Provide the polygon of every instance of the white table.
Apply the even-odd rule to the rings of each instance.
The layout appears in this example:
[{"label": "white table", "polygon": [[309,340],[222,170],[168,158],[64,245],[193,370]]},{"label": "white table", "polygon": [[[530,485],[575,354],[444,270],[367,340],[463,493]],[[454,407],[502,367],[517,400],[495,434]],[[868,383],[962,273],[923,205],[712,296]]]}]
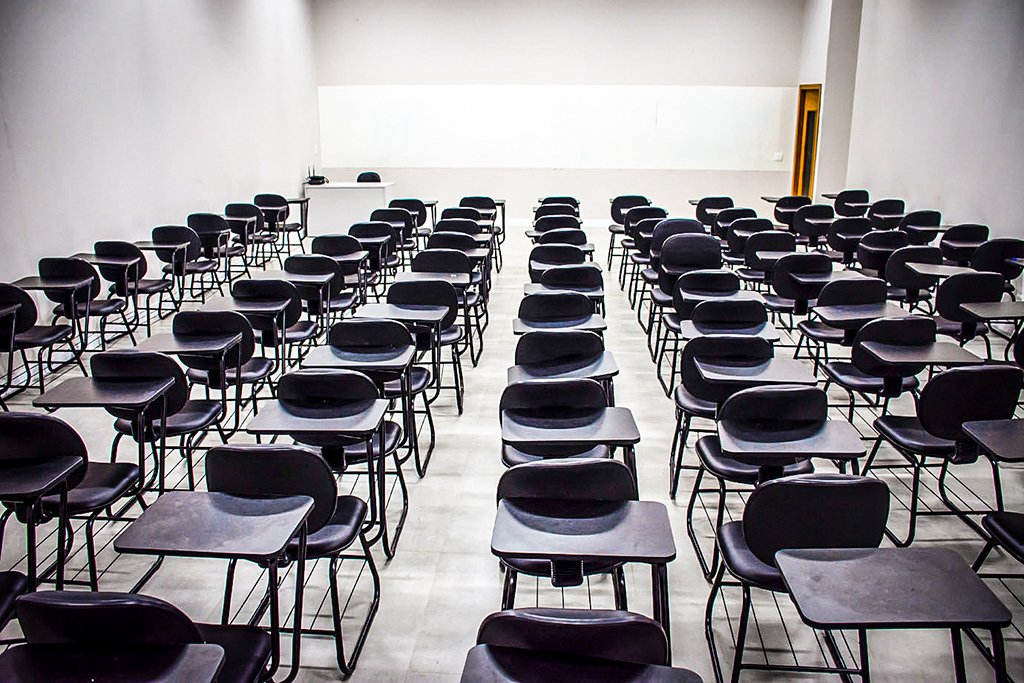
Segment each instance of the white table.
[{"label": "white table", "polygon": [[305,195],[310,198],[308,220],[310,236],[329,234],[347,234],[349,227],[354,223],[368,221],[371,213],[374,209],[387,207],[388,203],[393,196],[394,182],[362,183],[351,182],[332,182],[322,185],[304,185]]}]

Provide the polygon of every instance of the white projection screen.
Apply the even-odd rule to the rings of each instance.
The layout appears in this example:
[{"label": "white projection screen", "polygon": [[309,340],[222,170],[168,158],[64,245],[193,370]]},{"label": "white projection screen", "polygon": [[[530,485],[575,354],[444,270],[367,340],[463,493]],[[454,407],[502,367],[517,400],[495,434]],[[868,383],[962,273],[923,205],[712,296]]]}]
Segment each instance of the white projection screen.
[{"label": "white projection screen", "polygon": [[610,169],[779,170],[773,154],[787,153],[792,144],[796,91],[792,87],[483,85],[319,86],[318,90],[322,167],[426,168],[569,168]]}]

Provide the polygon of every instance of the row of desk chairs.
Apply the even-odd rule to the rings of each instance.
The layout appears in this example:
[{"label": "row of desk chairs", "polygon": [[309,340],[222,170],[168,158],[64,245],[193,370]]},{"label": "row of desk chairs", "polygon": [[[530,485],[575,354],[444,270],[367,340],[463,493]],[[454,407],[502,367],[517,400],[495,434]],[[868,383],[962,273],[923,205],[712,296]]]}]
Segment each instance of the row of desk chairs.
[{"label": "row of desk chairs", "polygon": [[[775,551],[791,547],[807,547],[808,538],[770,541],[750,536],[758,531],[751,518],[757,514],[771,520],[770,526],[789,529],[800,524],[779,524],[777,509],[766,515],[763,508],[749,504],[767,496],[771,484],[785,489],[791,479],[796,484],[809,475],[809,457],[780,458],[780,442],[806,439],[827,422],[827,397],[823,389],[793,386],[742,389],[743,383],[715,382],[714,364],[734,369],[772,364],[772,343],[779,337],[767,319],[766,298],[742,295],[739,277],[724,268],[719,239],[705,235],[702,227],[689,234],[668,237],[660,246],[670,245],[668,267],[659,266],[657,274],[671,282],[674,313],[665,315],[674,332],[687,323],[682,357],[681,384],[676,388],[677,428],[670,457],[671,495],[675,497],[687,436],[694,418],[716,421],[716,428],[697,441],[698,470],[687,512],[688,531],[706,579],[714,581],[705,622],[716,678],[722,679],[712,622],[713,605],[726,570],[743,585],[744,594],[732,676],[735,681],[743,668],[764,669],[764,665],[749,666],[742,658],[750,601],[750,586],[786,591],[775,563]],[[923,433],[944,455],[940,484],[951,459],[960,451],[971,453],[960,425],[976,419],[1006,419],[1013,415],[1022,385],[1019,367],[947,370],[925,386],[924,412],[913,418],[879,417],[874,426],[879,435],[871,455],[864,464],[865,471],[870,470],[883,437],[893,442],[914,470],[909,536],[902,540],[886,527],[889,494],[884,484],[872,479],[843,479],[827,484],[865,489],[865,505],[872,487],[880,490],[874,513],[835,510],[823,516],[847,524],[854,518],[873,514],[875,522],[853,546],[876,547],[884,534],[901,546],[911,542],[917,514],[919,467],[925,463],[919,442]],[[910,367],[867,361],[854,349],[858,365],[830,363],[829,382],[838,381],[851,393],[850,421],[854,391],[884,395],[883,413],[890,397],[917,387],[915,377],[925,364]],[[817,288],[820,294],[805,293],[792,298],[831,306],[830,287],[839,301],[860,296],[853,305],[880,305],[886,303],[887,286],[882,280],[830,281],[824,278]],[[890,342],[924,345],[935,342],[935,322],[921,317],[877,321],[864,325],[862,342],[880,338]],[[717,538],[708,561],[692,526],[695,500],[706,492],[718,495]],[[744,510],[743,522],[724,523],[725,495],[739,484],[757,485]],[[725,454],[720,439],[726,430],[731,450],[742,453],[736,438],[754,441],[765,451],[760,458],[736,458]],[[1005,530],[1014,516],[1002,512],[996,477],[999,511],[987,515],[985,528]],[[992,546],[1020,543],[1002,533],[997,541],[982,532],[988,543],[975,564],[981,565]],[[828,445],[819,439],[806,441],[806,454],[828,454]],[[947,501],[951,514],[958,514],[980,532],[982,528],[971,520],[972,511],[961,510]],[[834,545],[843,536],[837,527],[816,540]],[[858,444],[843,457],[855,465],[865,450]],[[767,459],[775,468],[772,476],[784,475],[783,480],[764,480],[764,463]],[[701,479],[709,474],[719,481],[713,488],[701,489]],[[657,216],[652,219],[664,235],[672,223]],[[831,327],[849,344],[854,335]],[[995,395],[982,388],[999,385],[1004,390]],[[795,312],[792,302],[779,301],[783,309]],[[907,339],[916,329],[927,338]],[[679,254],[673,253],[671,241],[675,239]],[[1002,295],[1002,284],[997,285],[997,301]],[[801,333],[812,330],[801,321]],[[992,661],[1000,659],[998,643]],[[970,408],[953,407],[960,400]],[[831,271],[831,261],[825,258],[826,271]],[[861,659],[866,671],[866,648]],[[803,507],[796,516],[809,514]],[[867,634],[861,632],[862,645]]]}]

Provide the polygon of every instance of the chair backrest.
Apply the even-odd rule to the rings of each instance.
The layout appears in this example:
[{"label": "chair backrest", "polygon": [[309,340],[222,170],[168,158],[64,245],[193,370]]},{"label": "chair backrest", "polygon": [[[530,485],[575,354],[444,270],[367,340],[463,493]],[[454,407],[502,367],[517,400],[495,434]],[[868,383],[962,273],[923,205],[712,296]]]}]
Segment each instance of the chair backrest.
[{"label": "chair backrest", "polygon": [[806,474],[770,480],[757,487],[751,494],[744,509],[742,522],[747,545],[756,558],[770,566],[775,566],[775,554],[781,550],[828,548],[876,548],[881,543],[888,517],[890,492],[887,485],[877,478],[840,474]]},{"label": "chair backrest", "polygon": [[198,234],[208,233],[228,230],[228,224],[224,217],[217,214],[200,212],[189,214],[186,220],[187,226],[191,228]]},{"label": "chair backrest", "polygon": [[575,364],[582,366],[592,362],[603,354],[605,347],[602,337],[594,332],[579,330],[538,330],[521,336],[516,345],[514,363],[520,365],[554,364],[571,365]]},{"label": "chair backrest", "polygon": [[208,451],[205,461],[207,491],[243,497],[270,498],[302,495],[312,498],[314,506],[307,520],[307,532],[313,534],[329,522],[335,513],[338,491],[334,473],[321,455],[313,450],[293,445],[240,444],[217,446]]},{"label": "chair backrest", "polygon": [[579,200],[577,198],[570,196],[547,196],[539,200],[540,204],[560,204],[573,206],[577,211],[577,215],[580,204]]},{"label": "chair backrest", "polygon": [[696,219],[702,224],[710,227],[714,220],[715,214],[707,212],[710,209],[716,209],[720,210],[729,208],[735,206],[731,197],[723,196],[709,196],[701,198],[696,206],[695,211]]},{"label": "chair backrest", "polygon": [[379,208],[372,211],[370,215],[370,222],[377,222],[379,221],[388,223],[400,233],[403,239],[410,239],[413,235],[416,225],[416,217],[409,211],[403,208],[390,208]]},{"label": "chair backrest", "polygon": [[860,277],[836,280],[828,283],[823,287],[817,297],[817,306],[880,304],[885,302],[887,297],[887,289],[886,282],[878,278]]},{"label": "chair backrest", "polygon": [[949,228],[942,236],[940,243],[940,247],[943,242],[950,241],[976,242],[981,243],[989,240],[989,226],[972,223],[956,224]]},{"label": "chair backrest", "polygon": [[582,229],[576,228],[555,228],[544,232],[537,237],[537,244],[569,244],[577,246],[581,246],[588,243],[588,239],[586,234]]},{"label": "chair backrest", "polygon": [[350,235],[332,234],[330,235],[320,235],[313,238],[310,249],[312,254],[320,254],[328,256],[343,256],[357,252],[362,250],[361,245],[357,239]]},{"label": "chair backrest", "polygon": [[758,232],[750,236],[744,245],[744,263],[747,267],[757,271],[768,271],[772,269],[772,264],[757,257],[757,252],[772,251],[786,251],[795,252],[796,246],[795,236],[791,233],[773,229]]},{"label": "chair backrest", "polygon": [[340,349],[362,349],[403,348],[411,346],[414,342],[410,332],[401,322],[383,319],[346,319],[333,324],[328,333],[327,340],[328,344]]},{"label": "chair backrest", "polygon": [[[172,330],[175,335],[183,337],[240,334],[242,338],[238,344],[225,354],[224,359],[225,370],[230,370],[250,360],[253,356],[255,348],[254,331],[248,320],[242,315],[233,311],[183,311],[176,314],[172,321]],[[178,355],[179,360],[187,367],[201,370],[212,373],[219,370],[219,360],[208,355],[186,355]]]},{"label": "chair backrest", "polygon": [[650,206],[639,206],[628,210],[624,215],[624,227],[626,235],[636,238],[637,229],[637,223],[645,219],[652,218],[664,219],[668,217],[666,210],[660,207]]},{"label": "chair backrest", "polygon": [[[279,379],[277,390],[277,396],[282,408],[291,414],[306,418],[323,419],[357,414],[367,409],[373,401],[380,397],[380,391],[376,383],[363,373],[350,370],[317,368],[294,371],[286,374]],[[343,434],[322,432],[318,433],[303,432],[290,435],[299,443],[327,448],[347,445],[360,441],[360,438]]]},{"label": "chair backrest", "polygon": [[276,224],[282,222],[286,221],[290,214],[290,209],[286,199],[283,195],[271,193],[264,193],[254,195],[253,204],[259,207],[263,211],[265,222],[268,228],[272,229],[276,229]]},{"label": "chair backrest", "polygon": [[[233,298],[241,300],[287,300],[288,304],[284,312],[283,319],[285,328],[292,326],[301,318],[302,308],[301,299],[296,287],[289,282],[282,280],[238,280],[232,285],[231,294]],[[267,333],[273,332],[278,321],[270,316],[254,316],[249,319],[254,329],[263,332],[266,341]]]},{"label": "chair backrest", "polygon": [[477,244],[472,235],[463,232],[436,230],[428,237],[427,244],[427,249],[444,248],[457,249],[461,251],[469,251],[477,248]]},{"label": "chair backrest", "polygon": [[839,192],[834,202],[834,208],[837,215],[847,217],[857,217],[864,216],[868,206],[851,206],[851,204],[867,204],[869,201],[869,194],[867,190],[857,189],[850,189]]},{"label": "chair backrest", "polygon": [[365,183],[377,183],[381,182],[381,177],[378,172],[372,171],[364,171],[357,174],[356,182]]},{"label": "chair backrest", "polygon": [[542,419],[546,417],[555,418],[567,417],[582,412],[591,412],[605,408],[608,402],[603,387],[597,382],[591,379],[560,379],[527,380],[510,384],[503,391],[499,401],[499,411],[511,411]]},{"label": "chair backrest", "polygon": [[832,222],[827,231],[827,242],[830,247],[845,254],[854,252],[860,239],[873,230],[870,220],[864,217],[844,217],[838,218]]},{"label": "chair backrest", "polygon": [[1012,280],[1020,276],[1024,267],[1007,261],[1010,258],[1024,258],[1024,240],[1013,238],[995,238],[987,241],[977,247],[970,260],[971,267],[981,271],[997,272],[1007,281]]},{"label": "chair backrest", "polygon": [[[226,217],[231,218],[252,218],[254,221],[249,229],[251,233],[257,233],[263,231],[265,226],[263,213],[261,209],[254,204],[246,203],[230,203],[225,206],[224,212]],[[232,229],[241,234],[241,232],[232,227]],[[232,225],[231,220],[228,225]]]},{"label": "chair backrest", "polygon": [[202,643],[204,639],[195,624],[180,610],[172,604],[151,596],[129,593],[66,591],[39,591],[19,597],[16,602],[18,621],[28,643],[34,645],[138,645]]},{"label": "chair backrest", "polygon": [[586,260],[586,256],[580,248],[574,245],[556,244],[534,246],[529,255],[529,262],[550,265],[574,265],[583,264]]},{"label": "chair backrest", "polygon": [[621,195],[612,199],[611,204],[611,219],[615,224],[622,225],[625,219],[625,213],[630,209],[640,206],[647,206],[651,204],[650,200],[643,196],[639,195]]},{"label": "chair backrest", "polygon": [[727,365],[756,365],[767,361],[773,357],[773,350],[771,344],[763,338],[747,335],[717,334],[709,334],[692,339],[684,346],[680,363],[681,371],[681,383],[688,392],[699,399],[719,404],[737,390],[726,384],[712,384],[704,379],[696,365],[697,361]]},{"label": "chair backrest", "polygon": [[474,219],[457,217],[444,217],[437,221],[434,230],[436,232],[453,232],[474,235],[482,234],[483,231],[479,224]]},{"label": "chair backrest", "polygon": [[517,465],[504,471],[497,485],[497,500],[508,498],[546,498],[564,500],[612,501],[637,500],[636,484],[627,466],[618,460],[579,458],[554,458]]},{"label": "chair backrest", "polygon": [[908,267],[907,263],[942,264],[942,254],[940,248],[925,246],[907,246],[895,250],[886,261],[884,272],[885,279],[891,286],[908,290],[924,290],[935,286],[938,281],[938,277],[917,274]]},{"label": "chair backrest", "polygon": [[636,222],[633,227],[633,231],[635,243],[634,246],[641,255],[649,257],[652,238],[657,225],[661,223],[664,219],[658,218],[647,218]]},{"label": "chair backrest", "polygon": [[732,394],[718,407],[718,423],[734,434],[743,434],[747,440],[766,443],[797,440],[809,436],[821,428],[828,419],[827,393],[821,388],[796,385],[776,385],[747,388]]},{"label": "chair backrest", "polygon": [[714,237],[706,234],[684,233],[669,236],[662,245],[660,256],[659,287],[666,293],[670,293],[680,275],[695,270],[721,268],[723,261],[720,242]]},{"label": "chair backrest", "polygon": [[[383,251],[386,259],[398,250],[399,234],[391,224],[383,221],[368,221],[356,223],[350,226],[348,234],[354,238],[370,238],[389,237]],[[371,264],[375,269],[379,269],[381,265],[378,259],[378,250],[370,249],[370,258]]]},{"label": "chair backrest", "polygon": [[800,195],[781,196],[775,204],[773,215],[778,222],[788,226],[790,225],[796,210],[801,207],[811,204],[810,198]]},{"label": "chair backrest", "polygon": [[474,262],[464,252],[454,249],[429,248],[414,255],[411,265],[412,272],[457,273],[471,274],[475,268]]},{"label": "chair backrest", "polygon": [[726,236],[728,251],[734,255],[743,255],[746,242],[753,233],[765,232],[773,229],[773,222],[767,218],[748,217],[734,220],[729,226]]},{"label": "chair backrest", "polygon": [[725,300],[717,301],[711,300],[702,302],[696,305],[690,313],[690,318],[694,324],[707,328],[739,329],[748,328],[767,323],[768,319],[767,309],[761,301],[752,300]]},{"label": "chair backrest", "polygon": [[549,232],[552,230],[558,230],[566,228],[575,228],[579,229],[582,224],[577,216],[571,216],[567,214],[558,213],[542,216],[538,216],[534,221],[534,229],[540,232]]},{"label": "chair backrest", "polygon": [[884,274],[885,265],[891,254],[896,250],[909,245],[909,237],[905,232],[896,230],[874,230],[861,237],[856,250],[856,258],[863,268]]},{"label": "chair backrest", "polygon": [[72,457],[80,459],[83,465],[66,481],[70,490],[82,482],[88,463],[88,454],[86,445],[75,429],[57,417],[29,412],[0,412],[0,477],[7,470],[45,462],[65,457]]},{"label": "chair backrest", "polygon": [[902,216],[898,218],[883,218],[882,216],[896,215],[905,213],[905,202],[900,199],[882,199],[872,203],[867,212],[867,217],[871,220],[873,227],[877,230],[890,230],[896,228]]},{"label": "chair backrest", "polygon": [[[340,293],[345,287],[344,275],[345,271],[341,264],[329,256],[321,254],[302,254],[288,255],[283,264],[285,272],[296,274],[313,275],[331,275],[332,279],[326,287],[331,297]],[[311,311],[318,312],[323,290],[320,285],[312,284],[296,284],[296,289],[301,299],[310,303]]]},{"label": "chair backrest", "polygon": [[486,211],[493,212],[497,210],[497,205],[493,198],[486,196],[465,196],[460,200],[459,205],[461,207],[467,207],[486,210]]},{"label": "chair backrest", "polygon": [[593,305],[589,298],[584,294],[576,292],[546,292],[526,296],[521,300],[518,311],[518,317],[525,321],[534,322],[567,322],[581,320],[588,318],[593,314]]},{"label": "chair backrest", "polygon": [[[0,283],[0,305],[18,305],[14,320],[14,334],[20,334],[30,329],[36,324],[38,317],[38,312],[35,302],[27,292],[13,285],[5,283]],[[10,351],[10,329],[5,321],[4,328],[0,337],[0,350]]]},{"label": "chair backrest", "polygon": [[808,219],[830,219],[834,217],[834,209],[831,205],[823,204],[809,204],[799,207],[792,217],[791,228],[795,234],[809,238],[811,247],[816,246],[820,239],[827,235],[829,225],[808,222]]},{"label": "chair backrest", "polygon": [[[91,375],[96,379],[128,381],[150,381],[170,378],[174,382],[165,395],[167,416],[175,415],[183,408],[188,399],[189,389],[184,373],[178,363],[171,357],[158,353],[131,351],[108,351],[95,354],[90,360]],[[133,421],[137,415],[137,411],[114,407],[106,407],[107,412],[115,417]],[[152,419],[160,418],[161,406],[158,401],[146,408],[145,418]]]},{"label": "chair backrest", "polygon": [[[73,294],[77,303],[83,303],[88,300],[96,299],[102,289],[99,275],[94,266],[81,259],[75,258],[53,257],[44,257],[39,260],[38,265],[39,274],[43,277],[63,277],[87,279],[91,279],[91,285],[86,289],[78,290]],[[65,290],[44,290],[44,295],[51,301],[65,306],[65,315],[70,315],[67,305],[71,304],[72,293]]]},{"label": "chair backrest", "polygon": [[[941,223],[941,212],[934,210],[917,210],[906,213],[897,226],[898,229],[906,230],[916,227],[938,227]],[[912,232],[908,232],[912,244],[922,245],[927,244],[933,240],[937,235],[937,231],[927,231],[915,230]]]},{"label": "chair backrest", "polygon": [[876,342],[901,345],[924,345],[932,343],[936,340],[936,323],[931,317],[917,316],[876,319],[863,326],[856,334],[851,351],[851,361],[856,368],[868,375],[876,377],[913,377],[924,370],[924,365],[889,364],[882,362],[863,348],[864,342]]},{"label": "chair backrest", "polygon": [[569,204],[564,204],[549,203],[540,205],[534,209],[534,222],[543,217],[554,216],[570,216],[578,219],[577,207]]},{"label": "chair backrest", "polygon": [[821,285],[811,285],[799,283],[790,276],[794,274],[809,274],[828,273],[832,271],[832,262],[826,254],[822,253],[808,252],[810,253],[796,253],[785,256],[778,260],[772,273],[772,286],[776,294],[782,297],[797,300],[808,300],[816,298],[821,289]]},{"label": "chair backrest", "polygon": [[557,288],[564,288],[576,290],[591,290],[603,288],[603,277],[600,268],[590,263],[584,263],[579,265],[570,265],[556,266],[546,269],[540,277],[540,283],[546,286]]},{"label": "chair backrest", "polygon": [[958,322],[973,322],[974,319],[961,310],[961,303],[995,303],[1002,299],[1004,282],[1001,276],[992,272],[979,272],[977,273],[960,273],[947,278],[939,284],[935,298],[935,312],[944,318]]},{"label": "chair backrest", "polygon": [[463,219],[475,221],[482,221],[482,214],[476,208],[463,206],[461,207],[449,207],[442,210],[441,215],[441,219]]},{"label": "chair backrest", "polygon": [[507,610],[492,614],[485,618],[478,631],[477,643],[482,644],[589,658],[664,666],[669,664],[669,650],[667,637],[659,623],[645,616],[625,611],[537,608]]},{"label": "chair backrest", "polygon": [[927,432],[937,437],[957,441],[960,448],[965,448],[976,453],[976,446],[962,431],[963,422],[983,420],[1003,420],[1013,418],[1024,381],[1024,372],[1018,367],[1010,365],[980,366],[947,369],[933,376],[922,389],[917,406],[919,420]]},{"label": "chair backrest", "polygon": [[[155,254],[161,262],[173,264],[176,270],[175,275],[182,275],[182,257],[187,262],[195,261],[201,256],[201,243],[197,233],[187,226],[165,225],[153,228],[151,236],[153,242],[161,244],[181,244],[188,243],[183,255],[181,250],[169,249],[156,249]],[[174,261],[177,256],[178,262]]]},{"label": "chair backrest", "polygon": [[717,213],[712,224],[712,234],[724,240],[727,235],[727,229],[733,221],[745,218],[756,218],[757,214],[754,209],[746,207],[734,207],[723,209]]},{"label": "chair backrest", "polygon": [[422,200],[415,198],[396,198],[389,201],[389,207],[394,208],[401,208],[407,210],[414,216],[416,226],[421,227],[426,223],[427,217],[427,208]]},{"label": "chair backrest", "polygon": [[735,272],[725,269],[689,270],[678,277],[671,292],[674,310],[683,319],[689,319],[693,309],[699,302],[685,294],[698,294],[729,295],[738,292],[740,288],[740,281],[738,276]]},{"label": "chair backrest", "polygon": [[661,220],[656,224],[652,234],[650,249],[659,253],[663,248],[665,243],[671,236],[682,234],[693,234],[706,235],[703,227],[699,222],[693,219],[679,218],[666,218]]},{"label": "chair backrest", "polygon": [[132,243],[123,241],[96,241],[93,248],[95,255],[105,257],[135,258],[139,260],[132,266],[126,269],[120,267],[97,265],[99,271],[103,277],[114,284],[114,290],[117,295],[123,297],[128,295],[125,284],[144,279],[148,272],[148,263],[142,251]]},{"label": "chair backrest", "polygon": [[387,303],[394,304],[428,305],[445,306],[448,310],[440,324],[441,329],[446,329],[454,324],[460,311],[457,292],[451,283],[443,281],[429,281],[425,282],[394,282],[387,291]]}]

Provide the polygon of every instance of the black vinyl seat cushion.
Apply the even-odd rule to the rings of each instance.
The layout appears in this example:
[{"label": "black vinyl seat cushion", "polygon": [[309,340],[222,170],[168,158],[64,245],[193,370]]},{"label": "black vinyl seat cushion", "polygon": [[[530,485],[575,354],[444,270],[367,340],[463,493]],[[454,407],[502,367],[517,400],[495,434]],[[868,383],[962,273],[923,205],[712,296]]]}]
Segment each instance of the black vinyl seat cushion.
[{"label": "black vinyl seat cushion", "polygon": [[[744,463],[724,455],[721,450],[720,442],[717,436],[706,436],[699,439],[696,445],[696,452],[701,462],[708,471],[717,478],[736,483],[755,485],[758,479],[758,466]],[[784,467],[782,476],[788,476],[813,473],[814,469],[810,459]]]},{"label": "black vinyl seat cushion", "polygon": [[481,298],[479,293],[474,291],[475,292],[469,292],[465,294],[458,294],[458,301],[461,306],[466,306],[473,307],[479,305]]},{"label": "black vinyl seat cushion", "polygon": [[763,271],[757,270],[747,267],[740,267],[735,270],[736,273],[741,280],[749,282],[764,282],[766,278],[766,273]]},{"label": "black vinyl seat cushion", "polygon": [[[325,448],[321,450],[325,459],[336,472],[343,472],[349,465],[366,462],[368,442],[372,444],[373,452],[377,457],[381,453],[379,432],[374,432],[370,441],[364,441],[343,447],[343,455],[341,448]],[[396,450],[403,436],[402,427],[397,423],[387,419],[384,423],[384,453],[391,453]]]},{"label": "black vinyl seat cushion", "polygon": [[620,224],[611,224],[608,229],[610,233],[615,234],[624,234],[625,230],[624,226]]},{"label": "black vinyl seat cushion", "polygon": [[61,324],[59,325],[36,325],[23,332],[16,335],[14,341],[14,349],[20,349],[46,347],[69,338],[71,334],[71,326]]},{"label": "black vinyl seat cushion", "polygon": [[[367,512],[367,504],[359,496],[338,496],[334,515],[326,525],[307,537],[307,557],[311,558],[326,557],[342,551],[350,546],[358,537]],[[289,546],[289,553],[294,557],[298,549],[298,540],[293,540]]]},{"label": "black vinyl seat cushion", "polygon": [[15,599],[28,591],[29,585],[27,577],[22,573],[15,571],[5,571],[0,573],[0,628],[5,624],[12,614]]},{"label": "black vinyl seat cushion", "polygon": [[765,564],[753,554],[746,543],[742,521],[733,521],[720,526],[717,535],[718,545],[725,565],[732,574],[745,582],[766,590],[777,592],[787,592],[781,573],[776,567]]},{"label": "black vinyl seat cushion", "polygon": [[259,680],[271,655],[272,643],[269,631],[255,626],[240,625],[196,624],[203,641],[208,644],[220,645],[225,652],[224,663],[217,681],[247,683]]},{"label": "black vinyl seat cushion", "polygon": [[694,416],[714,420],[717,413],[717,405],[713,402],[696,397],[681,384],[674,389],[673,398],[676,408]]},{"label": "black vinyl seat cushion", "polygon": [[[242,384],[256,382],[267,378],[273,370],[273,364],[270,359],[259,357],[254,357],[242,365],[240,375]],[[187,379],[194,384],[210,385],[210,373],[202,370],[189,368],[186,372]],[[239,372],[237,368],[229,366],[225,370],[226,381],[228,386],[232,386],[238,382]]]},{"label": "black vinyl seat cushion", "polygon": [[[410,375],[409,381],[411,392],[413,395],[423,392],[430,384],[432,378],[432,374],[429,368],[418,366],[412,366],[409,371]],[[402,388],[400,379],[395,379],[384,382],[384,389],[383,393],[385,398],[400,398],[402,394]]]},{"label": "black vinyl seat cushion", "polygon": [[[516,571],[527,575],[539,577],[551,577],[551,564],[550,560],[533,559],[507,558],[502,559],[502,563]],[[608,573],[620,566],[621,564],[608,561],[583,561],[583,575],[585,576],[602,573]]]},{"label": "black vinyl seat cushion", "polygon": [[[169,416],[162,426],[159,420],[154,422],[155,431],[159,434],[161,430],[169,437],[192,433],[201,430],[210,426],[220,418],[222,413],[222,406],[219,401],[200,399],[189,399],[181,410],[173,415]],[[133,434],[133,422],[119,417],[115,422],[114,426],[117,431],[129,435]],[[151,432],[146,439],[151,440],[153,436]]]},{"label": "black vinyl seat cushion", "polygon": [[792,312],[795,307],[795,300],[779,296],[771,293],[763,295],[766,308],[772,311],[779,312]]},{"label": "black vinyl seat cushion", "polygon": [[[137,465],[125,463],[112,463],[90,462],[83,479],[79,484],[68,492],[67,507],[69,515],[88,513],[108,506],[120,499],[139,480],[139,469]],[[42,507],[48,514],[55,515],[59,514],[59,495],[49,495],[42,498]]]},{"label": "black vinyl seat cushion", "polygon": [[[446,346],[451,345],[464,340],[464,331],[462,327],[458,325],[452,325],[441,331],[440,340],[440,346]],[[432,337],[432,333],[418,332],[416,336],[417,349],[422,350],[429,350]]]},{"label": "black vinyl seat cushion", "polygon": [[[196,260],[194,261],[189,261],[184,264],[184,270],[186,274],[197,274],[214,272],[218,269],[219,265],[216,261],[208,260]],[[174,272],[172,264],[167,264],[163,266],[162,271],[166,273]]]},{"label": "black vinyl seat cushion", "polygon": [[550,454],[544,452],[543,448],[534,449],[536,452],[528,452],[509,445],[502,445],[502,461],[508,468],[525,463],[548,459],[577,458],[587,458],[592,459],[596,458],[605,459],[611,458],[611,451],[609,447],[603,445],[599,445],[577,453],[565,453],[564,449],[552,449]]},{"label": "black vinyl seat cushion", "polygon": [[925,430],[916,416],[906,416],[884,415],[874,420],[874,429],[886,439],[900,448],[913,453],[928,456],[948,457],[955,454],[955,442],[933,436]]},{"label": "black vinyl seat cushion", "polygon": [[798,323],[798,328],[802,331],[804,335],[811,339],[821,343],[841,343],[844,338],[844,334],[843,330],[832,327],[820,321],[809,321],[805,320]]},{"label": "black vinyl seat cushion", "polygon": [[665,327],[670,330],[677,333],[681,330],[681,323],[682,319],[676,312],[666,312],[662,318]]},{"label": "black vinyl seat cushion", "polygon": [[[94,299],[88,302],[79,302],[75,304],[76,314],[83,317],[87,314],[95,316],[106,316],[121,312],[126,309],[126,303],[123,299],[115,298],[108,299]],[[66,317],[64,305],[57,305],[54,310],[54,316],[59,317]]]},{"label": "black vinyl seat cushion", "polygon": [[[846,361],[836,361],[823,364],[824,372],[838,384],[852,391],[867,393],[881,393],[884,388],[884,379],[866,374],[857,368],[853,363]],[[915,377],[902,378],[901,387],[902,392],[912,391],[918,387],[920,381]]]},{"label": "black vinyl seat cushion", "polygon": [[984,527],[992,536],[996,540],[1020,561],[1024,563],[1024,513],[1019,513],[1002,511],[991,513],[985,516],[982,521]]},{"label": "black vinyl seat cushion", "polygon": [[[962,326],[960,322],[947,319],[941,316],[934,316],[936,327],[936,333],[945,336],[960,337],[962,330]],[[975,330],[975,335],[988,335],[988,326],[983,323],[977,323]]]},{"label": "black vinyl seat cushion", "polygon": [[[905,288],[891,287],[887,287],[887,299],[898,301],[903,301],[907,299],[908,293]],[[918,300],[930,300],[932,297],[932,293],[927,290],[917,290],[916,296]]]},{"label": "black vinyl seat cushion", "polygon": [[668,307],[672,305],[673,303],[672,295],[665,293],[660,287],[656,287],[651,290],[651,298],[652,302],[655,306]]},{"label": "black vinyl seat cushion", "polygon": [[171,291],[174,285],[173,281],[166,279],[146,279],[138,281],[138,283],[131,281],[127,283],[129,292],[134,292],[145,295]]}]

